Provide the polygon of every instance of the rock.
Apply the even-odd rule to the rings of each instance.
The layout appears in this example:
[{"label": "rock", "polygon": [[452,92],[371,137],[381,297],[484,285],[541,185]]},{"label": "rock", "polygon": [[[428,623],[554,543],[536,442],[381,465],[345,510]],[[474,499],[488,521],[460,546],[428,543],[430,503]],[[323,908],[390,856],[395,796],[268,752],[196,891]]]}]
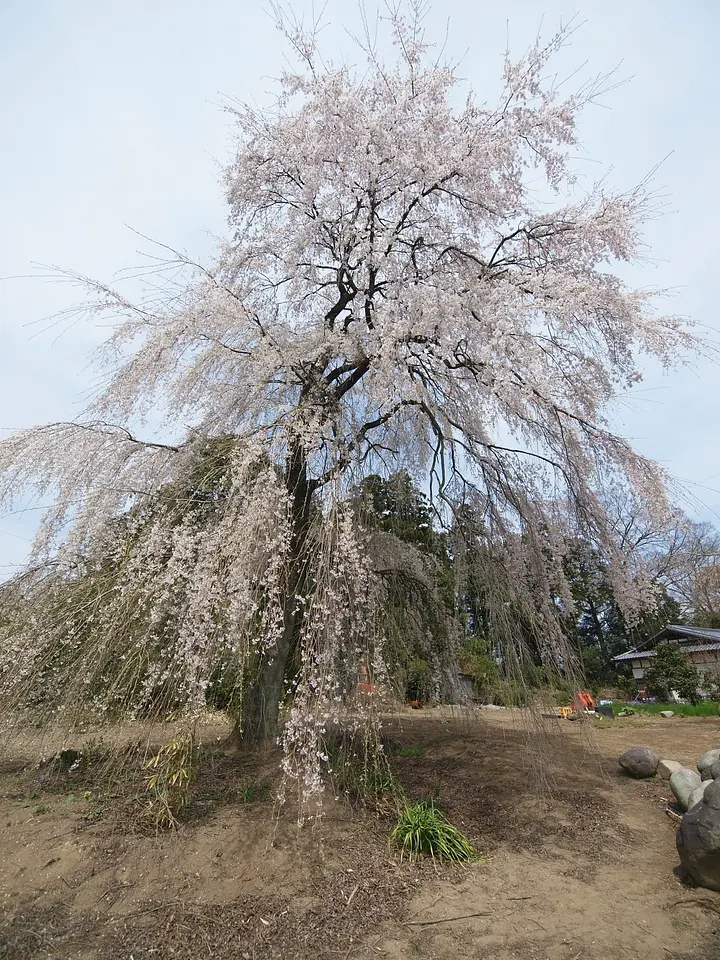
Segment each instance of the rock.
[{"label": "rock", "polygon": [[700,786],[693,790],[690,795],[688,801],[688,811],[692,809],[703,798],[705,791],[713,781],[711,780],[707,780],[702,782]]},{"label": "rock", "polygon": [[621,756],[618,759],[619,764],[623,770],[631,776],[637,778],[645,778],[654,776],[658,766],[660,758],[658,753],[650,747],[632,747]]},{"label": "rock", "polygon": [[720,776],[720,760],[718,760],[710,767],[703,771],[703,778],[706,773],[710,774],[710,779],[718,779]]},{"label": "rock", "polygon": [[704,781],[709,781],[720,777],[720,760],[716,760],[711,766],[704,769],[701,774],[701,779]]},{"label": "rock", "polygon": [[663,779],[668,780],[673,773],[684,768],[682,763],[672,760],[660,760],[657,769],[657,774]]},{"label": "rock", "polygon": [[674,716],[674,712],[670,710],[660,711],[660,716],[666,718],[670,718]]},{"label": "rock", "polygon": [[697,769],[701,774],[706,769],[711,767],[716,761],[720,760],[720,749],[713,749],[706,752],[700,759],[697,764]]},{"label": "rock", "polygon": [[700,787],[702,782],[700,776],[693,771],[687,768],[682,768],[671,775],[669,782],[670,787],[678,803],[685,812],[688,808],[689,798],[693,791]]},{"label": "rock", "polygon": [[715,890],[720,890],[720,781],[709,781],[701,802],[697,804],[684,816],[676,835],[676,843],[682,866],[696,884]]}]

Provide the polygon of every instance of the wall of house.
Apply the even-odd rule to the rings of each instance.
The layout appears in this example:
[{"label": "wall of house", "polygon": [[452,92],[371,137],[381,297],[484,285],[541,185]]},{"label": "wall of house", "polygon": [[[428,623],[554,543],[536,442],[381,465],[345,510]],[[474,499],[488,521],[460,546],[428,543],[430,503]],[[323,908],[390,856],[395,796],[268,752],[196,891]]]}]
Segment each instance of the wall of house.
[{"label": "wall of house", "polygon": [[632,663],[633,676],[636,681],[640,681],[644,680],[645,670],[651,659],[645,660],[633,660]]},{"label": "wall of house", "polygon": [[[686,654],[686,658],[695,668],[701,678],[700,693],[706,692],[702,689],[702,679],[706,676],[713,677],[717,674],[720,679],[720,650],[714,651],[693,652]],[[651,657],[632,661],[633,678],[639,683],[644,682],[646,670],[652,661]]]}]

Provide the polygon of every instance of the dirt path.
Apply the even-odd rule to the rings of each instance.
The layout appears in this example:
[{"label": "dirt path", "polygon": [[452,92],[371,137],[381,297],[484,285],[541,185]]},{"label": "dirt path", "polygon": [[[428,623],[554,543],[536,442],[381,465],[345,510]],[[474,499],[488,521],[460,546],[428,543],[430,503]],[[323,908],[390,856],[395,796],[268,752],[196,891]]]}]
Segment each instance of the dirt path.
[{"label": "dirt path", "polygon": [[398,749],[392,763],[410,798],[436,796],[452,822],[465,831],[487,859],[463,870],[399,864],[387,852],[388,820],[357,816],[330,800],[321,830],[298,832],[290,812],[272,819],[274,759],[221,758],[204,767],[183,827],[174,836],[148,836],[120,796],[104,800],[71,777],[50,787],[34,773],[6,772],[0,778],[0,955],[3,960],[183,960],[187,958],[345,958],[487,958],[491,960],[606,960],[612,958],[719,959],[720,895],[687,888],[676,875],[675,825],[665,813],[666,782],[629,780],[618,773],[614,758],[632,744],[647,744],[690,766],[705,749],[720,745],[720,721],[710,718],[636,719],[598,724],[589,738],[587,725],[549,722],[541,737],[530,733],[527,715],[518,711],[483,712],[478,720],[434,710],[390,720],[387,731]]}]

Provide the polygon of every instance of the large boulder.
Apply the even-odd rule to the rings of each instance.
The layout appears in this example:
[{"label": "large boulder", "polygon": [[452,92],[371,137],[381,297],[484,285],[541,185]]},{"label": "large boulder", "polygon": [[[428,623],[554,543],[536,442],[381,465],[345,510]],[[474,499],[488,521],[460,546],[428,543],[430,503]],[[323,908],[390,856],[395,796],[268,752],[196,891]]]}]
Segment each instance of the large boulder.
[{"label": "large boulder", "polygon": [[693,771],[687,768],[682,768],[671,775],[669,782],[670,787],[679,805],[684,811],[688,810],[689,800],[693,791],[700,787],[702,783],[700,776]]},{"label": "large boulder", "polygon": [[706,752],[700,759],[697,764],[698,771],[702,774],[705,770],[710,768],[716,761],[720,760],[720,749],[713,749]]},{"label": "large boulder", "polygon": [[654,776],[657,770],[660,759],[659,754],[651,748],[642,746],[631,748],[618,758],[619,764],[623,770],[631,776],[637,778],[646,778]]},{"label": "large boulder", "polygon": [[670,718],[674,716],[674,712],[670,710],[665,710],[667,711],[662,711],[660,712],[660,716],[664,718]]},{"label": "large boulder", "polygon": [[704,795],[705,791],[713,781],[711,780],[706,780],[701,783],[701,785],[693,790],[689,796],[687,810],[691,810],[695,805],[701,801]]},{"label": "large boulder", "polygon": [[720,781],[709,781],[701,802],[695,805],[683,818],[676,835],[676,842],[681,864],[696,884],[718,891],[720,887]]},{"label": "large boulder", "polygon": [[710,766],[704,769],[701,774],[701,779],[704,781],[709,781],[720,777],[720,760],[717,760]]},{"label": "large boulder", "polygon": [[668,780],[673,773],[679,770],[683,769],[683,765],[678,761],[661,759],[657,768],[657,775],[663,779]]}]

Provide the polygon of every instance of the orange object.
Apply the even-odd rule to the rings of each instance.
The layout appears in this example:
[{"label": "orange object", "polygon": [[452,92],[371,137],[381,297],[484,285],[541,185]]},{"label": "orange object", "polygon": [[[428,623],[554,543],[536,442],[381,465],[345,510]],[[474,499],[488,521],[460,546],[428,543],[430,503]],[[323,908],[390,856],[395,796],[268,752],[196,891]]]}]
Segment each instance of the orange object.
[{"label": "orange object", "polygon": [[558,708],[558,712],[560,716],[564,719],[570,716],[573,711],[572,707],[565,706]]},{"label": "orange object", "polygon": [[420,703],[418,700],[414,700],[410,702],[410,704],[411,708],[416,709],[420,709],[422,708]]},{"label": "orange object", "polygon": [[358,691],[366,695],[370,695],[376,692],[376,686],[370,683],[368,673],[366,666],[361,665],[359,673]]},{"label": "orange object", "polygon": [[573,704],[574,708],[578,711],[584,710],[585,711],[595,711],[595,701],[589,694],[583,691],[578,691],[574,699]]}]

